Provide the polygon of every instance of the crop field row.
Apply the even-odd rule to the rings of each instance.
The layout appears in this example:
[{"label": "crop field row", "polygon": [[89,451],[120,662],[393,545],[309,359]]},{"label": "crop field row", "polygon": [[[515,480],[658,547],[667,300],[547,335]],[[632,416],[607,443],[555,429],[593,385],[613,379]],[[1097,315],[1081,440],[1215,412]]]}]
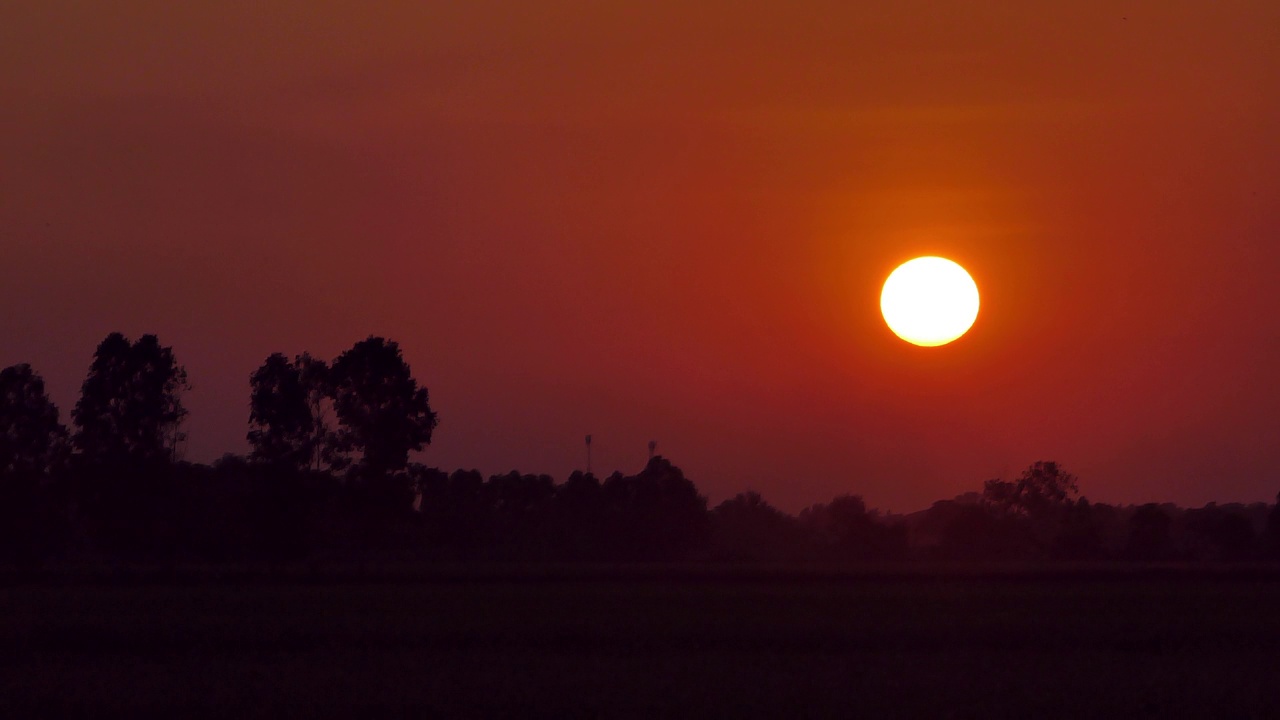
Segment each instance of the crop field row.
[{"label": "crop field row", "polygon": [[384,711],[413,711],[459,716],[527,715],[641,717],[681,715],[926,717],[1173,716],[1265,717],[1280,709],[1280,582],[1173,578],[1033,579],[1014,581],[955,577],[937,580],[869,579],[864,581],[776,580],[766,582],[611,580],[349,584],[290,584],[13,587],[0,590],[0,689],[5,705],[27,714],[67,713],[102,717],[134,712],[256,717],[350,715]]}]

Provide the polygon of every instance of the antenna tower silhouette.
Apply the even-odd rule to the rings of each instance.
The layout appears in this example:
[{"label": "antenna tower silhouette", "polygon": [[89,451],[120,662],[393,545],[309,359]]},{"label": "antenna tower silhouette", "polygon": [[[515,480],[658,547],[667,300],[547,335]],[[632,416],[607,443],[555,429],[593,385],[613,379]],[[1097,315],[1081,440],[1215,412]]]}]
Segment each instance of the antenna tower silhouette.
[{"label": "antenna tower silhouette", "polygon": [[587,461],[586,468],[587,474],[592,474],[592,457],[591,453],[592,435],[588,434],[585,437]]}]

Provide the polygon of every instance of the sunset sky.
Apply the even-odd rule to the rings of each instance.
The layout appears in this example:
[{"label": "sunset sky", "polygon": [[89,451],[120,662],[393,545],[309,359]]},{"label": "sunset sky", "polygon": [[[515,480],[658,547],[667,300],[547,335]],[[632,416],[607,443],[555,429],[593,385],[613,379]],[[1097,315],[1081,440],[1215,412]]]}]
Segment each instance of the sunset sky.
[{"label": "sunset sky", "polygon": [[[584,465],[583,435],[593,433],[597,474],[641,468],[651,439],[715,501],[751,488],[788,511],[850,492],[885,510],[913,511],[1044,459],[1061,461],[1096,502],[1272,500],[1280,477],[1280,2],[1250,2],[698,2],[335,2],[121,2],[18,2],[0,16],[0,366],[32,362],[68,419],[95,346],[108,332],[157,333],[191,373],[189,460],[245,451],[249,374],[273,351],[333,356],[372,333],[398,340],[441,417],[427,465],[566,474]],[[919,349],[896,338],[879,315],[880,284],[897,264],[922,253],[952,257],[974,275],[983,307],[971,333],[948,347]]]}]

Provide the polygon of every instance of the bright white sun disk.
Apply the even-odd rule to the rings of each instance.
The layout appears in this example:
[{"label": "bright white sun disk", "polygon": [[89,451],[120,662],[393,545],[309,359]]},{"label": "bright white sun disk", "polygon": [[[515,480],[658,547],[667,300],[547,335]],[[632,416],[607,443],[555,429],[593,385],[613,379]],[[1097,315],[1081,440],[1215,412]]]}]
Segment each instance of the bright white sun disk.
[{"label": "bright white sun disk", "polygon": [[979,307],[979,296],[976,284],[964,268],[949,259],[929,256],[913,259],[895,269],[886,280],[881,296],[881,310],[887,324],[894,333],[904,340],[920,346],[932,347],[950,343],[965,334],[975,322]]}]

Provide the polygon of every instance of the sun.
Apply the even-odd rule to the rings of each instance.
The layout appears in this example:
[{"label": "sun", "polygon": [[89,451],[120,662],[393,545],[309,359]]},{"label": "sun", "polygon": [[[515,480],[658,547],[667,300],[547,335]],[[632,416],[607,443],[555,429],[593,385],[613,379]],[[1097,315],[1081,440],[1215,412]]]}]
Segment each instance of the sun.
[{"label": "sun", "polygon": [[964,335],[974,324],[979,310],[979,295],[977,286],[967,271],[957,263],[941,257],[926,256],[913,259],[899,266],[887,278],[881,294],[881,310],[887,325],[900,338],[917,346],[932,347],[948,344]]}]

